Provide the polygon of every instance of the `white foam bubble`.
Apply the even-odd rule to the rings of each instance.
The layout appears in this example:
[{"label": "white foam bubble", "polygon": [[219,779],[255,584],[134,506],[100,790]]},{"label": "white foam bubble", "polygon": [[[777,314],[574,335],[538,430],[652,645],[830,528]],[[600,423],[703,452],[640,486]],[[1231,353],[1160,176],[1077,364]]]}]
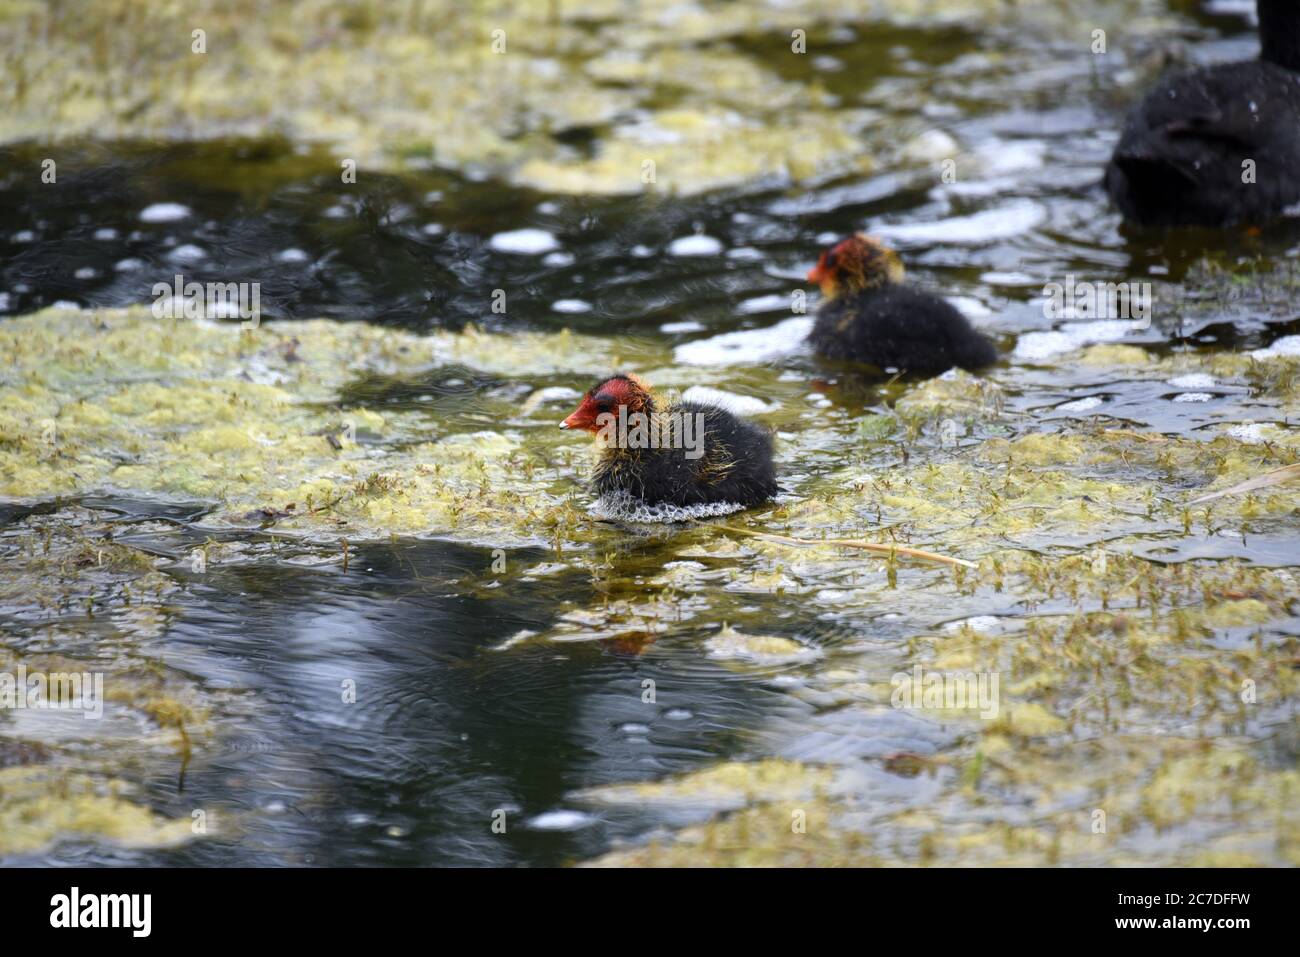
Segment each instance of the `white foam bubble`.
[{"label": "white foam bubble", "polygon": [[1001,626],[1001,619],[995,616],[979,615],[945,624],[942,629],[946,632],[955,632],[965,628],[978,632],[994,632]]},{"label": "white foam bubble", "polygon": [[183,244],[172,250],[168,255],[170,259],[179,262],[195,262],[207,258],[207,252],[202,248],[192,244]]},{"label": "white foam bubble", "polygon": [[1182,393],[1174,397],[1173,401],[1181,403],[1198,403],[1211,401],[1214,397],[1211,393],[1195,392],[1193,393]]},{"label": "white foam bubble", "polygon": [[574,389],[563,386],[549,386],[536,391],[529,396],[529,400],[539,402],[570,401],[582,398],[582,393]]},{"label": "white foam bubble", "polygon": [[552,310],[559,313],[576,314],[590,312],[593,308],[591,304],[583,300],[577,299],[564,299],[555,301],[552,305]]},{"label": "white foam bubble", "polygon": [[1025,273],[1014,271],[989,271],[980,275],[981,281],[994,285],[1011,286],[1042,286],[1042,281]]},{"label": "white foam bubble", "polygon": [[1056,407],[1056,411],[1076,413],[1087,411],[1102,405],[1104,400],[1096,396],[1088,396],[1083,398],[1064,403]]},{"label": "white foam bubble", "polygon": [[1256,14],[1257,10],[1255,0],[1207,0],[1205,11],[1207,14],[1220,15],[1234,15],[1248,18],[1252,23],[1256,21]]},{"label": "white foam bubble", "polygon": [[590,510],[594,517],[608,520],[650,524],[670,524],[726,515],[742,510],[746,507],[738,503],[711,503],[683,506],[661,503],[651,505],[625,492],[600,496]]},{"label": "white foam bubble", "polygon": [[949,133],[939,129],[931,129],[919,134],[906,143],[901,150],[901,157],[908,162],[921,164],[926,163],[934,163],[953,156],[961,147]]},{"label": "white foam bubble", "polygon": [[713,237],[701,234],[674,239],[669,245],[667,250],[670,255],[682,257],[699,256],[710,256],[720,254],[724,248],[721,241]]},{"label": "white foam bubble", "polygon": [[702,331],[706,328],[702,323],[692,320],[684,320],[686,321],[671,322],[662,324],[659,328],[661,332],[670,334]]},{"label": "white foam bubble", "polygon": [[981,245],[1020,236],[1044,222],[1047,214],[1044,206],[1029,200],[1019,200],[1001,207],[984,211],[967,216],[955,217],[930,223],[881,224],[873,230],[882,237],[899,243],[961,245]]},{"label": "white foam bubble", "polygon": [[674,350],[674,357],[680,364],[706,366],[760,363],[773,360],[797,351],[813,326],[814,318],[801,316],[787,319],[770,327],[727,333],[707,339],[680,344]]},{"label": "white foam bubble", "polygon": [[788,294],[775,293],[743,300],[736,307],[736,313],[747,315],[789,310],[791,303],[791,298]]},{"label": "white foam bubble", "polygon": [[275,257],[278,261],[288,263],[309,261],[311,257],[306,251],[296,248],[287,248],[278,252]]},{"label": "white foam bubble", "polygon": [[1020,336],[1012,357],[1024,361],[1038,361],[1078,349],[1091,344],[1120,340],[1131,331],[1139,330],[1148,327],[1145,321],[1097,320],[1096,321],[1071,323],[1058,330],[1028,333]]},{"label": "white foam bubble", "polygon": [[1246,444],[1263,444],[1266,440],[1260,423],[1242,423],[1231,427],[1226,430],[1226,434]]},{"label": "white foam bubble", "polygon": [[773,406],[755,397],[742,395],[703,385],[696,385],[687,389],[681,396],[683,401],[717,406],[738,415],[752,415],[765,413],[773,410]]},{"label": "white foam bubble", "polygon": [[553,233],[533,227],[494,234],[487,243],[494,251],[525,255],[538,255],[559,249],[560,245]]},{"label": "white foam bubble", "polygon": [[590,825],[596,820],[594,816],[583,812],[568,810],[557,810],[541,814],[529,820],[526,824],[531,828],[537,830],[564,831],[576,830]]},{"label": "white foam bubble", "polygon": [[1179,388],[1194,389],[1201,389],[1212,387],[1216,384],[1214,377],[1205,373],[1191,373],[1169,379],[1168,384]]},{"label": "white foam bubble", "polygon": [[945,300],[970,320],[979,320],[992,315],[993,311],[981,301],[972,297],[964,296],[947,296]]},{"label": "white foam bubble", "polygon": [[1021,178],[1014,176],[1001,176],[992,178],[953,182],[934,187],[928,194],[932,199],[942,199],[945,195],[971,199],[993,197],[1003,193],[1010,193],[1022,185]]},{"label": "white foam bubble", "polygon": [[151,223],[162,223],[179,221],[190,216],[191,212],[190,208],[178,203],[163,202],[150,205],[143,209],[139,215],[141,221]]},{"label": "white foam bubble", "polygon": [[1274,342],[1269,348],[1251,351],[1250,355],[1255,358],[1270,358],[1292,356],[1300,356],[1300,335],[1294,335],[1281,338]]},{"label": "white foam bubble", "polygon": [[1020,173],[1040,168],[1044,165],[1047,152],[1047,143],[1035,140],[1003,140],[999,139],[980,144],[975,151],[981,171],[986,175],[999,176],[1011,173]]}]

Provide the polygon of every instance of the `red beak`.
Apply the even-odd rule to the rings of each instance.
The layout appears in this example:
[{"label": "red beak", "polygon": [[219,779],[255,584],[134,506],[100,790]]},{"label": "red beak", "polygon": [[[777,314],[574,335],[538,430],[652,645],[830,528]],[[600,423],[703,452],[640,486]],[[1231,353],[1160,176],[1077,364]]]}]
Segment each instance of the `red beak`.
[{"label": "red beak", "polygon": [[820,263],[808,271],[806,278],[806,282],[817,284],[821,283],[826,277],[825,271]]},{"label": "red beak", "polygon": [[594,421],[591,409],[585,397],[577,408],[559,424],[560,429],[571,430],[583,430],[590,429]]}]

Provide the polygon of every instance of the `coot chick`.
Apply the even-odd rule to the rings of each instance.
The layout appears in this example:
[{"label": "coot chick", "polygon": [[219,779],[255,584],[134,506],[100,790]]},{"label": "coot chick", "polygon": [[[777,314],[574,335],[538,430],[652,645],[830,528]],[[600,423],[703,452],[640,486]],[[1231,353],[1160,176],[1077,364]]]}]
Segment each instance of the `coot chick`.
[{"label": "coot chick", "polygon": [[973,329],[965,317],[945,300],[902,284],[904,269],[897,254],[872,237],[857,232],[826,250],[806,278],[820,286],[824,300],[808,339],[817,355],[826,359],[862,363],[919,375],[936,375],[956,366],[973,372],[997,361],[997,351],[990,341]]},{"label": "coot chick", "polygon": [[1130,115],[1105,175],[1106,190],[1127,220],[1136,224],[1220,226],[1267,221],[1300,200],[1300,6],[1293,0],[1258,0],[1262,59],[1215,66],[1163,77]]},{"label": "coot chick", "polygon": [[687,506],[721,504],[751,507],[774,497],[779,490],[775,477],[771,436],[766,430],[717,406],[698,402],[664,403],[635,375],[619,374],[603,380],[586,393],[577,409],[560,424],[561,429],[582,429],[599,435],[603,446],[593,479],[593,490],[599,495],[623,493],[647,505]]}]

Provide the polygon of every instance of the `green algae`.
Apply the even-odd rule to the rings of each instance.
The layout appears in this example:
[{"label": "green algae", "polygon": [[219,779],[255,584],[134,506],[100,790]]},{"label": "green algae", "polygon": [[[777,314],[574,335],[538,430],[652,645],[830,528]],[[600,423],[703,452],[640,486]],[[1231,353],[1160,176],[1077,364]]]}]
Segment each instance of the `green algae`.
[{"label": "green algae", "polygon": [[[1001,388],[994,381],[973,376],[960,370],[950,374],[925,381],[901,396],[895,404],[895,410],[901,420],[910,427],[914,434],[926,424],[941,420],[967,424],[979,419],[995,418],[1001,413],[1004,399]],[[951,441],[955,441],[962,432],[950,426]]]},{"label": "green algae", "polygon": [[595,805],[610,806],[630,805],[719,810],[742,807],[751,802],[788,802],[811,799],[832,786],[835,773],[828,769],[807,767],[796,762],[770,759],[756,762],[729,762],[677,777],[631,785],[615,785],[582,790],[572,794],[576,800]]},{"label": "green algae", "polygon": [[422,337],[355,324],[321,322],[263,325],[254,331],[193,320],[157,320],[143,307],[96,314],[52,311],[13,321],[0,330],[0,346],[10,369],[0,381],[3,394],[0,495],[22,500],[81,490],[143,492],[219,503],[210,525],[245,528],[275,514],[279,530],[358,540],[398,533],[454,534],[506,544],[563,541],[580,518],[567,501],[568,482],[562,480],[573,459],[551,441],[539,455],[524,448],[524,432],[553,424],[544,406],[525,418],[503,400],[498,409],[513,429],[446,434],[424,413],[342,404],[340,392],[357,374],[413,375],[445,363],[465,363],[483,371],[551,377],[560,369],[589,378],[629,358],[656,354],[632,343],[616,356],[605,342],[567,333],[494,336],[471,330]]},{"label": "green algae", "polygon": [[[1071,602],[1083,607],[1122,603],[1125,611],[1016,616],[1005,629],[958,629],[906,641],[907,660],[937,671],[1002,674],[1002,712],[990,722],[942,708],[928,711],[929,719],[967,727],[959,745],[938,755],[894,755],[883,762],[894,774],[924,773],[942,783],[944,797],[925,809],[891,810],[872,803],[869,790],[838,789],[802,803],[809,826],[804,834],[790,831],[790,801],[776,788],[770,798],[758,793],[726,815],[677,832],[671,840],[610,852],[595,864],[675,867],[688,863],[750,866],[1004,865],[1133,864],[1150,855],[1154,835],[1193,822],[1206,841],[1177,847],[1169,863],[1250,866],[1299,860],[1300,817],[1294,806],[1297,771],[1266,766],[1238,735],[1254,720],[1284,721],[1297,690],[1295,639],[1244,643],[1226,655],[1215,646],[1232,629],[1286,617],[1297,583],[1292,570],[1264,570],[1237,563],[1161,567],[1129,558],[1108,561],[1103,575],[1090,574],[1096,560],[1022,557],[1004,567],[1002,591],[1046,601],[1055,588],[1075,589]],[[821,707],[857,707],[889,701],[890,683],[842,667],[812,673],[807,696]],[[1027,806],[1029,820],[986,820],[986,814],[1010,793]],[[1162,733],[1176,714],[1186,732],[1173,738]],[[863,657],[879,669],[878,654]]]},{"label": "green algae", "polygon": [[93,778],[83,774],[46,767],[23,767],[0,768],[0,855],[31,854],[64,840],[105,840],[129,849],[173,847],[192,839],[194,833],[189,819],[170,819],[155,813],[132,798],[132,787],[123,780]]},{"label": "green algae", "polygon": [[[707,825],[696,825],[679,830],[672,843],[656,841],[644,847],[614,851],[586,864],[595,867],[689,867],[693,866],[792,867],[877,866],[880,862],[871,852],[874,839],[861,831],[836,828],[832,823],[838,811],[836,806],[816,801],[800,801],[796,808],[760,804],[729,815]],[[793,831],[794,811],[802,812],[805,823],[803,832]]]},{"label": "green algae", "polygon": [[[14,760],[0,760],[0,855],[36,853],[64,841],[102,841],[132,849],[173,847],[194,838],[191,819],[171,819],[151,809],[133,778],[142,769],[182,780],[195,752],[206,753],[216,738],[217,712],[228,712],[228,701],[160,658],[155,642],[178,618],[181,587],[168,571],[172,560],[115,540],[114,514],[89,508],[66,507],[47,514],[38,512],[8,524],[0,538],[0,558],[6,569],[0,592],[10,623],[22,625],[22,637],[0,630],[0,673],[9,677],[77,675],[101,681],[95,709],[86,697],[71,710],[28,707],[0,709],[0,759],[15,741]],[[131,527],[134,534],[174,529],[161,523],[137,522]],[[27,739],[41,742],[38,749],[23,746]]]},{"label": "green algae", "polygon": [[[694,56],[696,42],[688,22],[626,7],[600,10],[600,4],[477,4],[470,12],[448,3],[411,4],[395,15],[356,3],[317,3],[311,11],[224,6],[195,14],[180,7],[120,0],[97,7],[98,21],[54,17],[39,7],[6,7],[0,22],[9,49],[26,48],[7,63],[20,79],[8,89],[4,139],[41,135],[176,136],[244,135],[279,131],[301,141],[321,142],[364,165],[392,167],[415,155],[452,168],[484,163],[525,183],[560,191],[617,193],[650,190],[693,192],[776,174],[802,178],[829,165],[861,166],[851,124],[751,58],[727,53],[704,74],[681,64],[709,62],[709,56]],[[564,144],[563,133],[601,130],[595,156],[585,158]],[[643,58],[638,72],[607,57],[614,34]],[[710,32],[727,19],[709,8],[698,8],[699,28]],[[207,30],[207,52],[191,53],[191,30]],[[804,116],[791,127],[780,110],[799,100]],[[615,120],[640,108],[648,113],[646,121],[632,126]],[[663,172],[648,183],[642,176],[647,160]],[[262,24],[255,32],[239,28],[252,17]],[[49,37],[45,44],[21,42],[36,35]],[[125,61],[148,67],[123,73]]]},{"label": "green algae", "polygon": [[711,657],[746,666],[768,667],[806,661],[816,656],[817,652],[795,640],[781,636],[748,634],[726,625],[705,642]]},{"label": "green algae", "polygon": [[179,585],[165,570],[171,561],[112,540],[112,529],[94,509],[63,509],[51,516],[34,515],[8,526],[0,541],[0,554],[9,573],[0,590],[8,614],[27,625],[27,635],[20,641],[0,634],[0,671],[13,676],[21,668],[30,674],[98,673],[104,676],[102,693],[108,719],[93,736],[119,737],[158,754],[170,755],[208,737],[213,706],[209,694],[155,656],[151,643],[175,620]]},{"label": "green algae", "polygon": [[[748,804],[707,822],[679,829],[670,840],[657,839],[643,846],[614,850],[589,863],[593,866],[679,867],[684,866],[1057,866],[1062,864],[1136,866],[1157,852],[1181,866],[1257,866],[1274,861],[1294,865],[1300,856],[1300,823],[1291,806],[1298,780],[1295,772],[1259,769],[1238,751],[1200,755],[1194,742],[1167,742],[1157,746],[1154,763],[1138,762],[1132,741],[1094,741],[1067,749],[1065,761],[1046,762],[1022,743],[1014,751],[1001,739],[986,739],[975,778],[942,760],[899,756],[888,762],[896,773],[949,783],[957,792],[936,804],[936,809],[872,810],[867,802],[810,788],[755,795]],[[987,818],[990,803],[1008,791],[1036,796],[1021,823]],[[1158,850],[1160,832],[1191,822],[1205,835],[1203,841],[1174,851]],[[785,771],[787,779],[817,778],[817,770],[796,767]],[[1038,790],[1039,774],[1058,782],[1058,788]],[[1147,759],[1153,748],[1144,744],[1135,750]],[[958,785],[962,781],[978,780],[978,789]]]},{"label": "green algae", "polygon": [[[620,194],[646,191],[685,194],[758,182],[800,182],[870,168],[873,156],[895,151],[891,133],[869,127],[872,114],[844,98],[831,97],[804,63],[833,45],[826,37],[843,24],[996,26],[1009,16],[1005,0],[854,0],[831,7],[805,0],[770,8],[714,2],[632,5],[599,0],[570,0],[553,4],[424,0],[396,5],[340,0],[270,7],[247,0],[194,9],[180,3],[104,0],[70,17],[56,4],[0,3],[0,118],[0,141],[282,135],[299,142],[318,143],[363,166],[393,169],[410,162],[492,170],[527,185],[558,192]],[[1097,0],[1089,23],[1126,34],[1153,29],[1158,5],[1148,0]],[[1034,10],[1044,29],[1073,27],[1068,3]],[[202,52],[196,52],[195,30],[204,30]]]}]

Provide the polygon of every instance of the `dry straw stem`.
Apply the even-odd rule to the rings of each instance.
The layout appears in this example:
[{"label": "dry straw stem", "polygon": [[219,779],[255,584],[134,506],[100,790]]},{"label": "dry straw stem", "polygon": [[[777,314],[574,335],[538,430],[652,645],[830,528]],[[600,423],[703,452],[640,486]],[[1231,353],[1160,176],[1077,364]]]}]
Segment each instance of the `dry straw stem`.
[{"label": "dry straw stem", "polygon": [[949,565],[957,565],[974,569],[978,568],[977,564],[969,561],[922,550],[895,545],[868,542],[858,539],[806,539],[755,531],[725,524],[701,522],[706,527],[795,546],[830,545],[861,549],[887,556],[893,555]]},{"label": "dry straw stem", "polygon": [[1274,469],[1225,489],[1198,497],[1187,504],[1196,505],[1230,495],[1278,485],[1295,479],[1300,478],[1300,463],[1297,463]]}]

